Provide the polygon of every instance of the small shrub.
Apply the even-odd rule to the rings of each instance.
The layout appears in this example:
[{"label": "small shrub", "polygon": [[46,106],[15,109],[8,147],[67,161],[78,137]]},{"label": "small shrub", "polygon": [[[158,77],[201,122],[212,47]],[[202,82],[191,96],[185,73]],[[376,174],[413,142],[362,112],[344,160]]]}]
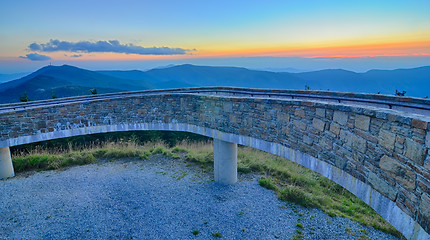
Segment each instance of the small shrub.
[{"label": "small shrub", "polygon": [[293,187],[289,187],[282,189],[279,193],[279,197],[281,200],[293,202],[306,207],[311,207],[315,206],[305,192],[299,188],[292,186]]},{"label": "small shrub", "polygon": [[24,94],[19,96],[20,103],[21,102],[28,102],[32,100],[28,97],[28,96],[26,92]]},{"label": "small shrub", "polygon": [[277,190],[276,184],[275,184],[273,179],[269,177],[268,178],[264,177],[261,177],[258,181],[259,185],[270,190]]},{"label": "small shrub", "polygon": [[221,238],[222,236],[222,234],[218,232],[214,233],[212,233],[212,237],[213,236],[217,238]]},{"label": "small shrub", "polygon": [[172,153],[189,153],[190,151],[184,148],[182,148],[177,146],[172,149]]},{"label": "small shrub", "polygon": [[199,234],[199,231],[197,230],[193,230],[192,234],[195,236]]},{"label": "small shrub", "polygon": [[296,230],[296,234],[292,236],[292,240],[302,240],[303,238],[303,234],[301,230],[297,229]]},{"label": "small shrub", "polygon": [[406,91],[402,90],[404,91],[401,91],[401,92],[396,89],[395,91],[395,95],[398,96],[405,96]]}]

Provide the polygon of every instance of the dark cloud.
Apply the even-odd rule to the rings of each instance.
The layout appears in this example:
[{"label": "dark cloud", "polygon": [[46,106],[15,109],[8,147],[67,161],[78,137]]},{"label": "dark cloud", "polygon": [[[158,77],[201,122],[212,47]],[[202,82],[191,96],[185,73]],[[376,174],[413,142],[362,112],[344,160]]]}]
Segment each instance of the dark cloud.
[{"label": "dark cloud", "polygon": [[50,60],[51,58],[51,57],[44,55],[43,55],[36,53],[31,53],[24,56],[20,56],[19,58],[27,59],[33,61],[43,61]]},{"label": "dark cloud", "polygon": [[311,57],[308,59],[319,60],[340,60],[344,58],[339,57]]},{"label": "dark cloud", "polygon": [[71,57],[77,58],[82,56],[82,54],[73,54],[75,55],[71,55]]},{"label": "dark cloud", "polygon": [[118,40],[102,41],[92,42],[86,41],[76,42],[72,42],[56,40],[51,40],[47,43],[40,44],[36,43],[29,44],[29,49],[33,51],[48,52],[62,51],[71,52],[85,52],[89,53],[94,52],[103,52],[124,53],[128,54],[151,55],[180,55],[188,53],[190,50],[180,48],[158,47],[144,47],[138,46],[131,44],[121,44]]}]

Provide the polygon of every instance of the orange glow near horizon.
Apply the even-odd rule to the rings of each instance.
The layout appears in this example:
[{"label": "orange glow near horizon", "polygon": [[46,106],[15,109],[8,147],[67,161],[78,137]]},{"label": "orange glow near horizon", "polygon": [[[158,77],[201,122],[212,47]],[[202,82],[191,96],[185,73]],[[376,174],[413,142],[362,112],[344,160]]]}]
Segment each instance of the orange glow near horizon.
[{"label": "orange glow near horizon", "polygon": [[326,44],[326,46],[300,46],[286,45],[287,46],[251,48],[250,47],[234,48],[226,46],[223,48],[219,47],[215,48],[197,49],[197,51],[191,51],[187,54],[183,55],[145,55],[131,54],[109,53],[80,53],[82,57],[71,57],[73,53],[54,52],[48,54],[54,60],[65,61],[123,61],[156,60],[169,60],[188,59],[211,58],[248,57],[292,57],[315,58],[349,58],[368,57],[391,56],[430,56],[430,41],[414,41],[410,42],[401,42],[379,43],[347,45],[347,44],[342,45]]},{"label": "orange glow near horizon", "polygon": [[236,49],[212,51],[201,51],[196,54],[196,57],[240,57],[263,56],[286,57],[303,57],[308,58],[324,56],[360,57],[389,56],[426,56],[430,55],[430,41],[422,41],[418,42],[408,42],[368,44],[356,45],[345,45],[321,47],[297,47],[291,46],[272,48],[250,49]]}]

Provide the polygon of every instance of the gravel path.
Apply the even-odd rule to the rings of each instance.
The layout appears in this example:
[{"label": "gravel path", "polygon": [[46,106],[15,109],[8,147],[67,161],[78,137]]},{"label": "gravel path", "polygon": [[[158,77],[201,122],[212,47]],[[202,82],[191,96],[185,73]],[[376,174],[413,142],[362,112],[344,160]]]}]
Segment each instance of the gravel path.
[{"label": "gravel path", "polygon": [[[160,156],[154,156],[146,160],[120,160],[70,168],[64,171],[47,171],[0,181],[0,239],[217,239],[213,234],[219,233],[223,239],[290,239],[300,230],[306,239],[398,239],[392,236],[358,224],[348,219],[328,216],[318,209],[309,209],[279,201],[273,192],[259,186],[255,178],[249,175],[240,177],[240,181],[236,185],[229,186],[217,184],[210,179],[213,174],[203,173],[199,169],[180,160],[173,160]],[[298,223],[302,224],[304,228],[298,227]]]}]

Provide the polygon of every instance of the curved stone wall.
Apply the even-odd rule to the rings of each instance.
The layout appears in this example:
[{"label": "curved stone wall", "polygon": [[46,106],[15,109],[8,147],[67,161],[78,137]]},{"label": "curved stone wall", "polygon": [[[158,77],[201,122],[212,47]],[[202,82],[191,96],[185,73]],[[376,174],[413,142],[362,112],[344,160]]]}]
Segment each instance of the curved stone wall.
[{"label": "curved stone wall", "polygon": [[186,94],[165,94],[167,95],[127,96],[120,98],[54,105],[0,113],[0,148],[64,137],[103,132],[139,130],[172,130],[192,132],[256,148],[276,154],[296,162],[335,181],[362,199],[371,206],[409,239],[429,239],[430,225],[430,158],[427,153],[430,145],[429,117],[398,112],[393,110],[331,104],[309,101],[203,96]]}]

